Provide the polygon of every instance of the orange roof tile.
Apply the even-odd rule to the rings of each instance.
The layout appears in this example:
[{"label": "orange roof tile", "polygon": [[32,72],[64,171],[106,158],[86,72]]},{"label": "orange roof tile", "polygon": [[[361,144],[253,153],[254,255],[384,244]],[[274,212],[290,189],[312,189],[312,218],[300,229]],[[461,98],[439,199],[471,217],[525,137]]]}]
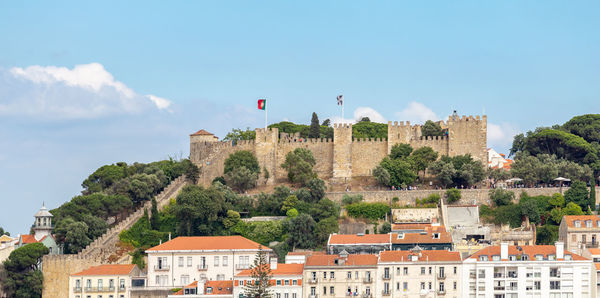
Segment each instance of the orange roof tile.
[{"label": "orange roof tile", "polygon": [[72,276],[84,276],[105,275],[129,275],[136,265],[132,264],[106,264],[104,265],[94,266],[80,272],[72,274]]},{"label": "orange roof tile", "polygon": [[[308,257],[305,263],[305,267],[312,266],[364,266],[377,265],[377,255],[367,254],[350,254],[345,260],[338,255],[314,255]],[[335,262],[336,259],[340,260],[344,260],[343,265],[341,261],[336,265]]]},{"label": "orange roof tile", "polygon": [[586,228],[585,221],[587,220],[591,220],[592,222],[592,227],[596,227],[596,228],[600,227],[600,225],[598,225],[596,221],[600,221],[600,216],[596,215],[565,215],[562,220],[566,221],[567,226],[570,228],[575,228],[574,222],[578,220],[581,221],[581,228]]},{"label": "orange roof tile", "polygon": [[368,234],[364,235],[348,234],[350,235],[342,234],[332,234],[329,240],[328,245],[344,244],[390,244],[390,239],[389,234]]},{"label": "orange roof tile", "polygon": [[405,224],[392,224],[392,229],[393,231],[410,230],[415,230],[419,229],[423,230],[427,227],[431,227],[431,223],[407,223]]},{"label": "orange roof tile", "polygon": [[[22,243],[23,244],[36,243],[39,241],[35,239],[34,235],[21,235]],[[40,241],[44,239],[42,237],[42,239]]]},{"label": "orange roof tile", "polygon": [[212,135],[210,136],[215,135],[203,129],[200,130],[190,135],[191,136],[208,135]]},{"label": "orange roof tile", "polygon": [[600,255],[600,248],[588,248],[588,251],[591,253],[589,254],[596,255]]},{"label": "orange roof tile", "polygon": [[[233,292],[233,281],[231,280],[221,280],[217,281],[207,281],[205,284],[205,292],[203,292],[207,295],[219,295],[227,294],[231,295]],[[208,294],[208,288],[212,288],[212,292]]]},{"label": "orange roof tile", "polygon": [[[546,258],[550,255],[556,255],[556,247],[553,245],[530,245],[520,246],[522,250],[520,251],[516,248],[518,247],[513,245],[508,247],[508,254],[511,255],[522,255],[520,254],[528,255],[529,260],[535,260],[535,255],[543,255],[544,258]],[[493,255],[500,255],[501,246],[489,246],[482,249],[469,257],[467,259],[479,259],[479,257],[483,255],[487,255],[490,261]],[[567,255],[571,255],[573,260],[589,260],[589,259],[573,253],[565,249],[564,254]]]},{"label": "orange roof tile", "polygon": [[[259,248],[260,244],[241,236],[198,236],[194,237],[178,237],[172,240],[151,248],[146,251],[148,252],[167,251],[190,250],[256,250]],[[272,251],[270,248],[262,246],[263,250],[268,251]]]},{"label": "orange roof tile", "polygon": [[[288,275],[302,275],[302,273],[304,265],[302,264],[277,264],[277,269],[271,269],[271,273],[273,276]],[[251,276],[252,274],[252,269],[246,269],[235,275],[241,277],[246,276]]]},{"label": "orange roof tile", "polygon": [[288,252],[287,255],[302,255],[306,256],[324,254],[326,253],[322,251],[297,251],[295,252]]},{"label": "orange roof tile", "polygon": [[448,251],[444,250],[424,250],[419,253],[414,253],[410,251],[383,251],[380,253],[379,260],[381,262],[407,262],[411,261],[409,257],[414,255],[419,256],[418,261],[434,262],[437,261],[461,261],[461,257],[459,252]]},{"label": "orange roof tile", "polygon": [[[401,233],[392,233],[392,237],[391,240],[393,244],[414,243],[451,243],[452,241],[451,235],[446,231],[444,226],[431,226],[425,228],[425,234],[417,233],[402,233],[403,237],[399,238]],[[433,233],[439,233],[439,238],[433,238]]]},{"label": "orange roof tile", "polygon": [[600,263],[594,263],[597,271],[600,271]]}]

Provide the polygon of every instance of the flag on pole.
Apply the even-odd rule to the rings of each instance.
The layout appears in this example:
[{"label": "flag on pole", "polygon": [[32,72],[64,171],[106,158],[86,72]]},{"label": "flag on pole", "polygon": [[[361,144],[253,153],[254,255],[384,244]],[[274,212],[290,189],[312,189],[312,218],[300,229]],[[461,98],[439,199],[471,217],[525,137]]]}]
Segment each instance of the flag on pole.
[{"label": "flag on pole", "polygon": [[258,102],[258,109],[263,110],[267,109],[266,108],[266,99],[259,99]]},{"label": "flag on pole", "polygon": [[343,95],[338,95],[337,98],[337,105],[343,105]]}]

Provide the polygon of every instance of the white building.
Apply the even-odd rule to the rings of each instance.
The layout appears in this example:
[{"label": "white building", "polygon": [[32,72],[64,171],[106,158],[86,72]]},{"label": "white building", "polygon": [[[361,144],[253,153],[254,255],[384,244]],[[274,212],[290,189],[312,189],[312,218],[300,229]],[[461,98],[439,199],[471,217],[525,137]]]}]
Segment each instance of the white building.
[{"label": "white building", "polygon": [[412,251],[384,251],[379,254],[378,265],[378,269],[376,278],[378,291],[376,297],[443,297],[456,298],[461,297],[461,291],[462,263],[460,253],[442,250],[414,250]]},{"label": "white building", "polygon": [[112,265],[103,265],[91,267],[83,271],[76,273],[70,275],[69,282],[69,298],[128,298],[132,297],[130,293],[131,277],[141,274],[136,265],[128,264],[123,265],[119,264]]},{"label": "white building", "polygon": [[[270,266],[272,276],[270,281],[271,287],[269,288],[272,298],[299,298],[303,297],[302,294],[303,264],[278,264],[276,258],[272,258]],[[245,286],[250,282],[252,282],[252,273],[250,268],[239,273],[235,277],[233,295],[234,298],[243,298]]]},{"label": "white building", "polygon": [[[206,236],[204,237],[178,237],[172,240],[151,248],[146,251],[148,255],[148,270],[147,289],[158,288],[180,288],[186,286],[195,281],[228,280],[233,280],[234,276],[252,265],[259,249],[260,244],[240,236]],[[261,248],[269,254],[272,252],[271,248]]]},{"label": "white building", "polygon": [[489,298],[520,297],[549,297],[553,298],[562,297],[577,298],[596,297],[596,270],[591,260],[565,250],[563,242],[558,242],[554,245],[510,246],[506,242],[498,246],[490,246],[481,250],[463,261],[462,279],[463,283],[463,297]]}]

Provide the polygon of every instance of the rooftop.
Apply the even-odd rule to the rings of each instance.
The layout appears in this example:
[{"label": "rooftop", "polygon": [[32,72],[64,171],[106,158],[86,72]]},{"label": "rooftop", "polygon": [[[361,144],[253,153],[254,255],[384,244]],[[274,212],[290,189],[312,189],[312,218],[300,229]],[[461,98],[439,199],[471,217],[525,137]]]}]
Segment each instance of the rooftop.
[{"label": "rooftop", "polygon": [[[276,276],[287,275],[302,275],[304,265],[302,264],[277,264],[277,268],[275,269],[271,269],[271,272],[274,277]],[[251,276],[252,274],[252,269],[246,269],[237,274],[236,277],[242,277]]]},{"label": "rooftop", "polygon": [[352,254],[344,258],[339,255],[317,255],[309,256],[306,261],[305,265],[306,267],[313,266],[373,266],[377,264],[378,255],[366,254]]},{"label": "rooftop", "polygon": [[365,234],[367,235],[359,234],[332,234],[328,242],[328,245],[353,244],[390,244],[390,239],[389,234]]},{"label": "rooftop", "polygon": [[[233,294],[233,281],[229,280],[223,280],[219,281],[207,281],[204,285],[204,295],[229,295]],[[184,295],[184,289],[197,288],[198,286],[198,281],[194,281],[194,282],[184,287],[178,291],[172,295]],[[210,288],[210,294],[209,290]]]},{"label": "rooftop", "polygon": [[[556,256],[556,246],[552,245],[531,245],[517,246],[511,245],[513,246],[508,246],[508,255],[527,255],[529,260],[531,261],[535,260],[535,255],[541,255],[546,261],[549,255],[553,255]],[[494,255],[500,256],[501,252],[501,246],[497,245],[498,246],[489,246],[483,249],[468,257],[468,259],[472,259],[479,260],[479,256],[487,256],[490,261]],[[579,255],[573,253],[567,250],[564,251],[565,256],[570,254],[573,260],[588,260],[588,259]],[[519,248],[521,249],[519,252]]]},{"label": "rooftop", "polygon": [[409,251],[381,251],[379,258],[379,262],[405,262],[416,261],[412,259],[415,255],[418,261],[432,262],[439,261],[456,261],[460,262],[461,258],[460,253],[456,251],[436,250],[423,250],[418,253],[416,253]]},{"label": "rooftop", "polygon": [[107,275],[129,275],[136,265],[132,264],[106,264],[104,265],[95,266],[79,272],[72,274],[72,276],[86,276]]},{"label": "rooftop", "polygon": [[[261,246],[260,244],[241,236],[197,236],[195,237],[179,237],[149,249],[145,252],[173,251],[194,250],[205,250],[209,251],[220,250],[257,250]],[[263,250],[267,251],[271,251],[271,249],[263,246]]]},{"label": "rooftop", "polygon": [[[429,226],[431,227],[426,227],[424,233],[392,233],[391,240],[393,244],[416,243],[452,243],[451,234],[446,231],[444,226]],[[437,237],[434,237],[434,234],[437,234]]]},{"label": "rooftop", "polygon": [[190,135],[190,136],[194,136],[207,135],[211,136],[215,135],[205,130],[202,129]]},{"label": "rooftop", "polygon": [[581,223],[581,228],[586,228],[586,226],[585,221],[590,220],[592,225],[592,227],[599,228],[600,228],[600,216],[596,215],[565,215],[562,220],[566,222],[567,226],[570,228],[575,228],[575,221],[580,221]]}]

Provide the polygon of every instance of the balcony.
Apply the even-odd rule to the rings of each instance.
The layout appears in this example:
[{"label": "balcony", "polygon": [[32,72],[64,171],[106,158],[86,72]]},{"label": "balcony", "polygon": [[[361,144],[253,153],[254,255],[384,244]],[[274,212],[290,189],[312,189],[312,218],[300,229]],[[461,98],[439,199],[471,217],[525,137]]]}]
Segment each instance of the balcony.
[{"label": "balcony", "polygon": [[362,293],[362,298],[371,298],[371,294],[369,293],[364,293],[363,295]]},{"label": "balcony", "polygon": [[444,280],[446,277],[447,276],[443,273],[438,273],[438,279],[440,280]]},{"label": "balcony", "polygon": [[320,296],[317,294],[310,294],[309,297],[312,298],[317,298]]},{"label": "balcony", "polygon": [[446,293],[446,291],[444,290],[438,290],[437,293],[439,295],[445,295]]},{"label": "balcony", "polygon": [[470,278],[476,278],[476,273],[475,272],[471,272],[469,275]]},{"label": "balcony", "polygon": [[364,278],[363,279],[363,283],[372,283],[373,281],[374,280],[370,277],[366,277]]},{"label": "balcony", "polygon": [[384,280],[389,280],[391,277],[391,275],[387,274],[388,275],[384,274],[382,276],[383,281]]},{"label": "balcony", "polygon": [[497,291],[503,291],[505,290],[505,286],[494,286],[494,290]]},{"label": "balcony", "polygon": [[391,291],[389,290],[382,290],[382,296],[389,296],[391,295]]},{"label": "balcony", "polygon": [[209,267],[205,264],[201,264],[197,266],[198,271],[206,271],[208,268]]},{"label": "balcony", "polygon": [[309,279],[308,283],[309,282],[311,284],[315,284],[319,281],[316,279]]},{"label": "balcony", "polygon": [[508,278],[518,278],[518,275],[516,271],[509,271],[507,275]]},{"label": "balcony", "polygon": [[80,293],[82,292],[82,288],[80,287],[74,287],[73,290],[74,293]]},{"label": "balcony", "polygon": [[504,278],[504,274],[500,272],[494,272],[494,278]]},{"label": "balcony", "polygon": [[155,271],[168,271],[170,270],[170,266],[166,265],[162,265],[162,266],[155,265],[154,268]]},{"label": "balcony", "polygon": [[248,264],[237,264],[236,267],[237,270],[242,270],[249,269],[250,267],[250,265]]},{"label": "balcony", "polygon": [[126,287],[125,286],[121,286],[118,288],[118,292],[125,292],[126,291]]}]

